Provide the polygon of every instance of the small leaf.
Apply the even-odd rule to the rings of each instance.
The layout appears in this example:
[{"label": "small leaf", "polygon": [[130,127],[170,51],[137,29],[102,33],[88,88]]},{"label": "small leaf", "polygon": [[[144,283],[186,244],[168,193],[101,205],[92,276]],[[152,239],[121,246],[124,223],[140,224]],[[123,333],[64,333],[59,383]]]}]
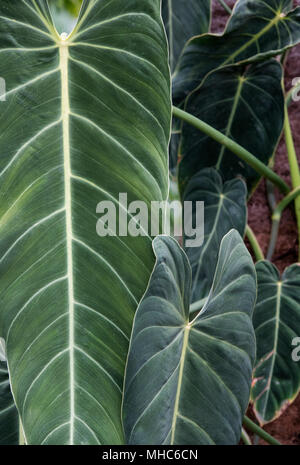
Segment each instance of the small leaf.
[{"label": "small leaf", "polygon": [[[268,164],[278,143],[282,130],[284,118],[284,99],[281,82],[282,76],[282,68],[276,60],[270,60],[265,63],[254,64],[246,69],[242,67],[232,67],[219,70],[209,75],[197,91],[193,92],[187,100],[186,111],[199,118],[235,141],[252,153],[264,163]],[[226,181],[240,175],[246,179],[249,191],[254,188],[260,178],[259,174],[245,162],[240,159],[223,146],[188,124],[183,124],[181,144],[181,155],[182,159],[179,166],[179,182],[182,193],[189,179],[200,169],[210,166],[216,167]]]},{"label": "small leaf", "polygon": [[[222,238],[232,229],[236,229],[242,237],[245,231],[247,218],[247,209],[246,205],[247,189],[245,184],[240,178],[223,183],[222,179],[218,172],[212,168],[208,168],[202,170],[193,177],[190,181],[183,196],[183,200],[195,202],[200,201],[204,201],[204,244],[200,247],[189,247],[185,249],[191,265],[193,278],[192,289],[192,302],[200,300],[208,296],[213,280],[218,257],[218,253]],[[193,215],[197,211],[193,208]]]},{"label": "small leaf", "polygon": [[296,264],[286,269],[282,276],[274,265],[267,261],[259,261],[256,266],[258,281],[258,298],[253,319],[257,342],[257,358],[254,373],[254,381],[252,389],[252,398],[256,415],[262,425],[276,419],[297,396],[300,389],[300,363],[293,359],[292,355],[294,338],[300,338],[300,267]]},{"label": "small leaf", "polygon": [[251,319],[256,296],[256,280],[253,262],[238,233],[232,230],[222,241],[215,277],[209,298],[203,310],[193,321],[189,322],[189,312],[191,272],[187,257],[176,241],[168,237],[160,237],[153,240],[157,261],[148,289],[138,309],[135,319],[127,367],[123,408],[125,432],[128,444],[179,444],[184,445],[219,444],[235,444],[240,440],[242,420],[249,398],[252,370],[255,354],[255,337]]},{"label": "small leaf", "polygon": [[300,6],[291,12],[292,0],[239,0],[236,4],[226,29],[223,35],[209,34],[202,35],[191,39],[185,48],[175,73],[173,91],[175,100],[180,100],[199,85],[204,77],[210,72],[218,68],[234,64],[243,63],[265,59],[279,54],[300,42]]}]

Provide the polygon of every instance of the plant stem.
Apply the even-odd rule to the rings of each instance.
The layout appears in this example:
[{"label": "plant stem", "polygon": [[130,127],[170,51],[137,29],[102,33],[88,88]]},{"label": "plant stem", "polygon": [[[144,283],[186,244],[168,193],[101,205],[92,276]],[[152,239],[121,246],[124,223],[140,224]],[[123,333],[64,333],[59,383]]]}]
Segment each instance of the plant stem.
[{"label": "plant stem", "polygon": [[273,216],[277,216],[275,215],[281,216],[283,212],[290,203],[297,198],[300,194],[300,185],[292,191],[285,197],[283,198],[274,211]]},{"label": "plant stem", "polygon": [[291,190],[284,180],[248,151],[228,137],[203,121],[184,111],[173,106],[173,115],[183,120],[209,136],[224,146],[244,161],[261,175],[268,179],[278,186],[283,193],[287,193]]},{"label": "plant stem", "polygon": [[257,239],[253,231],[249,225],[247,225],[246,230],[246,236],[248,239],[255,255],[257,261],[264,260],[265,257]]},{"label": "plant stem", "polygon": [[243,422],[244,426],[267,442],[268,443],[272,445],[281,445],[281,443],[261,428],[255,423],[246,416],[245,416],[243,420]]},{"label": "plant stem", "polygon": [[[285,119],[284,128],[285,138],[291,174],[291,178],[293,189],[297,189],[300,185],[300,173],[298,161],[293,139],[289,118],[287,105],[285,105]],[[299,257],[300,262],[300,197],[297,196],[295,199],[295,206],[297,222],[298,230]]]},{"label": "plant stem", "polygon": [[268,251],[267,255],[267,259],[270,260],[272,259],[276,246],[278,235],[281,218],[283,212],[289,204],[299,196],[300,196],[300,186],[299,186],[288,194],[287,196],[283,198],[281,202],[278,204],[273,213],[272,218],[272,226],[271,237]]},{"label": "plant stem", "polygon": [[276,207],[276,203],[275,188],[274,184],[272,183],[268,180],[266,180],[266,185],[268,201],[272,214],[273,212]]},{"label": "plant stem", "polygon": [[230,16],[232,12],[232,11],[230,7],[226,4],[224,0],[218,0],[219,3]]},{"label": "plant stem", "polygon": [[242,428],[241,437],[241,438],[245,445],[252,445],[251,439],[250,438],[248,434],[245,430],[246,429]]},{"label": "plant stem", "polygon": [[[272,213],[273,213],[277,205],[276,197],[275,192],[275,187],[273,183],[271,183],[267,178],[266,183],[267,196],[269,205],[269,206]],[[270,169],[274,169],[275,162],[274,157],[273,157],[269,165]]]},{"label": "plant stem", "polygon": [[267,260],[271,261],[273,257],[276,247],[279,232],[280,220],[281,216],[278,220],[276,217],[276,219],[272,217],[272,227],[271,232],[270,241],[267,254]]}]

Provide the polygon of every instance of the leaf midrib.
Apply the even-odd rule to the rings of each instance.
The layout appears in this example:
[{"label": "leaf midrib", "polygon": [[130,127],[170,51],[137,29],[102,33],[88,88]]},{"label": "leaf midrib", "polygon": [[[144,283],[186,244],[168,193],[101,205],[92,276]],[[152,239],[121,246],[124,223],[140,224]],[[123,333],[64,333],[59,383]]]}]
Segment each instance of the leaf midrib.
[{"label": "leaf midrib", "polygon": [[74,444],[74,425],[75,413],[74,408],[75,404],[74,395],[74,310],[74,291],[73,268],[73,235],[72,216],[71,171],[70,136],[70,109],[69,92],[68,75],[69,53],[68,45],[66,41],[62,40],[59,46],[59,53],[61,77],[61,108],[62,116],[63,138],[64,171],[65,191],[66,230],[67,260],[68,293],[69,307],[69,348],[70,370],[70,443]]},{"label": "leaf midrib", "polygon": [[278,26],[276,25],[283,19],[281,16],[282,12],[278,12],[278,13],[264,28],[260,30],[257,34],[253,35],[252,39],[247,42],[232,54],[223,62],[222,66],[229,64],[230,62],[234,63],[235,58],[254,43],[256,42],[274,26]]},{"label": "leaf midrib", "polygon": [[169,18],[169,39],[170,59],[170,67],[172,71],[174,64],[174,45],[173,26],[173,15],[172,0],[168,0]]},{"label": "leaf midrib", "polygon": [[174,408],[172,423],[171,432],[172,430],[170,444],[172,445],[174,444],[176,427],[177,420],[179,413],[179,405],[181,393],[181,389],[185,362],[188,345],[188,341],[191,327],[190,323],[185,326],[183,340],[182,350],[180,359],[179,370],[177,389],[176,394]]},{"label": "leaf midrib", "polygon": [[[225,134],[228,138],[229,137],[231,132],[232,127],[236,114],[240,99],[242,92],[243,85],[246,79],[242,77],[244,76],[240,76],[234,99],[232,108],[227,125]],[[216,169],[219,170],[221,166],[224,156],[226,148],[224,145],[221,148],[216,166]]]},{"label": "leaf midrib", "polygon": [[275,320],[276,318],[274,340],[273,353],[272,360],[266,387],[266,392],[267,392],[264,404],[263,413],[263,419],[265,416],[267,407],[269,400],[273,375],[275,366],[275,362],[277,354],[277,350],[279,338],[280,316],[281,305],[282,289],[282,282],[278,280],[277,286],[276,305]]}]

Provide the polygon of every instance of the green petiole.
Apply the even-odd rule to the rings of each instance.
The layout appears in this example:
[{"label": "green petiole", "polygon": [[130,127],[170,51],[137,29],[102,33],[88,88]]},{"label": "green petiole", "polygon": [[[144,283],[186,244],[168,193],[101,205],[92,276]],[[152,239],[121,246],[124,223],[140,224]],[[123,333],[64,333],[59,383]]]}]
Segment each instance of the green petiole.
[{"label": "green petiole", "polygon": [[181,119],[209,136],[224,146],[254,169],[260,174],[275,184],[284,193],[286,194],[291,191],[289,187],[284,180],[248,151],[228,137],[203,121],[184,111],[176,107],[173,107],[173,115]]},{"label": "green petiole", "polygon": [[246,416],[245,416],[243,420],[243,423],[246,428],[257,435],[264,440],[269,444],[274,445],[280,445],[282,444],[278,441],[276,439],[261,428],[255,423]]},{"label": "green petiole", "polygon": [[246,230],[246,236],[248,239],[255,255],[257,261],[264,260],[265,257],[256,237],[253,231],[250,227],[251,226],[247,225]]}]

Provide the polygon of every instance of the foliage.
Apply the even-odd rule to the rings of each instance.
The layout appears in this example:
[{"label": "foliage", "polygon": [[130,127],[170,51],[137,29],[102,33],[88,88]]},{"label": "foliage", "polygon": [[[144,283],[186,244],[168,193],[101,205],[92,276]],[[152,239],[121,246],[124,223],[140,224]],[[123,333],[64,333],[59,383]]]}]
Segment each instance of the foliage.
[{"label": "foliage", "polygon": [[[0,364],[0,444],[17,444],[21,422],[26,444],[151,444],[158,445],[237,444],[242,436],[248,442],[242,424],[274,445],[277,441],[244,416],[251,397],[257,419],[262,426],[279,416],[300,391],[300,365],[292,358],[293,344],[300,335],[300,287],[299,264],[290,265],[281,276],[271,261],[276,243],[282,211],[295,200],[297,220],[300,226],[300,174],[288,113],[289,96],[283,90],[285,52],[300,42],[300,8],[293,9],[291,0],[237,0],[223,35],[211,34],[211,0],[175,0],[20,0],[17,10],[10,0],[0,1],[0,75],[7,82],[5,101],[1,100],[0,127],[0,336],[5,342]],[[153,239],[117,196],[127,192],[128,201],[143,200],[147,206],[171,198],[177,182],[185,216],[186,201],[204,202],[204,244],[194,248],[185,247],[185,235],[178,241],[164,234]],[[247,201],[263,175],[286,195],[278,205],[269,183],[273,226],[268,259],[264,259],[259,243],[247,224]],[[111,201],[143,235],[108,234],[104,239],[96,235],[97,205],[101,201]],[[283,129],[286,137],[293,191],[273,170],[276,148]],[[244,243],[245,230],[258,260],[255,267]],[[171,79],[173,86],[173,130],[168,154],[171,125]]]},{"label": "foliage", "polygon": [[[231,67],[224,68],[210,74],[196,90],[190,94],[186,101],[185,110],[194,115],[225,134],[251,152],[265,164],[269,164],[282,132],[284,120],[284,97],[281,89],[282,83],[282,69],[280,64],[273,59],[268,61],[247,66]],[[238,174],[247,180],[249,192],[254,189],[260,177],[258,173],[245,162],[240,160],[226,148],[209,137],[200,134],[196,129],[189,125],[184,125],[180,142],[182,161],[180,165],[178,174],[180,187],[183,191],[191,176],[202,168],[215,165],[225,180],[234,179]]]},{"label": "foliage", "polygon": [[254,373],[254,383],[252,391],[252,396],[256,413],[261,423],[266,423],[278,417],[281,413],[296,397],[300,389],[300,371],[291,354],[291,341],[298,336],[297,330],[300,326],[300,295],[299,291],[300,275],[300,267],[296,264],[288,267],[281,277],[276,267],[268,261],[261,261],[256,264],[258,280],[258,298],[254,315],[254,324],[257,340],[258,349],[256,367]]},{"label": "foliage", "polygon": [[[99,238],[96,233],[96,206],[102,200],[118,203],[119,192],[127,192],[128,201],[139,199],[145,202],[166,200],[168,192],[167,148],[169,138],[171,110],[167,44],[160,16],[160,2],[139,1],[135,6],[137,40],[128,42],[124,49],[124,37],[130,33],[132,2],[114,1],[114,10],[124,12],[121,21],[109,21],[101,28],[101,21],[111,17],[111,9],[102,14],[103,0],[84,3],[76,28],[68,39],[70,46],[57,34],[51,21],[50,11],[46,2],[22,1],[17,11],[10,1],[1,2],[1,29],[6,38],[1,45],[1,74],[6,78],[7,92],[0,118],[1,183],[0,335],[5,339],[13,395],[20,414],[26,439],[29,444],[78,444],[123,443],[123,434],[120,414],[124,371],[134,311],[146,288],[154,263],[150,237],[116,237]],[[15,72],[21,59],[23,65],[21,74]],[[19,25],[16,30],[18,40],[14,39],[15,20]],[[125,214],[134,221],[124,206]]]}]

